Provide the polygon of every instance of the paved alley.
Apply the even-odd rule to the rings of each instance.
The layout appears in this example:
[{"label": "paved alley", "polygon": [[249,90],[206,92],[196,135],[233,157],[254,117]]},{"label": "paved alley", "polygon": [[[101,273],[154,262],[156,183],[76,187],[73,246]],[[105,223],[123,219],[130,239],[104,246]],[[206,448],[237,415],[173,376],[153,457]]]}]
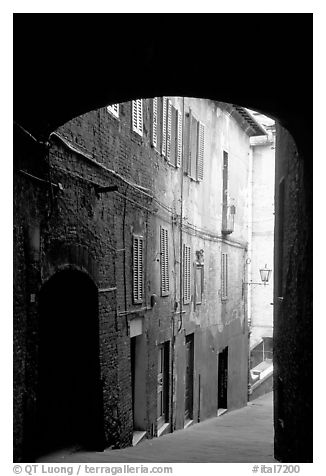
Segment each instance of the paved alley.
[{"label": "paved alley", "polygon": [[163,462],[196,463],[220,463],[271,462],[275,461],[273,457],[273,393],[271,392],[249,403],[246,407],[194,425],[185,430],[180,430],[162,437],[144,441],[137,446],[119,450],[107,450],[103,452],[60,452],[42,457],[37,461],[63,463],[73,462],[84,463],[122,463],[126,462],[143,463]]}]

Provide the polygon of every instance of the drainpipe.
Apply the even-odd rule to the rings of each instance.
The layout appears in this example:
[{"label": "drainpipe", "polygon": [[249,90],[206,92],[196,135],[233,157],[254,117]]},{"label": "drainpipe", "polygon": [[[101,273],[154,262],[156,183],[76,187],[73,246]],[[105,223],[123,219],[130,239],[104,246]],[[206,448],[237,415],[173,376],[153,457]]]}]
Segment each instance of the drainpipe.
[{"label": "drainpipe", "polygon": [[181,174],[181,179],[180,202],[181,200],[180,209],[180,290],[179,317],[179,321],[178,332],[180,332],[183,324],[182,319],[183,297],[183,234],[182,230],[183,222],[183,193],[184,171],[184,128],[185,106],[184,96],[183,98],[182,113],[182,157],[180,170]]},{"label": "drainpipe", "polygon": [[[247,259],[247,263],[245,278],[246,282],[251,282],[252,274],[252,267],[251,263],[252,255],[252,230],[253,226],[252,219],[253,193],[252,194],[253,180],[253,149],[250,145],[249,150],[249,159],[248,182],[248,240]],[[251,392],[250,375],[250,353],[251,331],[252,311],[251,307],[252,299],[252,291],[251,286],[244,284],[245,291],[244,296],[244,300],[247,301],[247,311],[248,333],[248,402],[250,397]]]}]

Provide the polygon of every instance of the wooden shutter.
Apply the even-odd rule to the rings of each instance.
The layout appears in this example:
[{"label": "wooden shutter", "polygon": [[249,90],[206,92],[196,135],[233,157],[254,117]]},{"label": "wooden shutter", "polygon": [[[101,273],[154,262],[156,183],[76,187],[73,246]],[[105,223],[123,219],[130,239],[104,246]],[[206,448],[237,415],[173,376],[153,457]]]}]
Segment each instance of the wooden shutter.
[{"label": "wooden shutter", "polygon": [[205,126],[200,121],[198,124],[198,141],[197,162],[197,177],[196,177],[198,181],[202,181],[203,180],[204,168],[204,157],[205,135]]},{"label": "wooden shutter", "polygon": [[162,149],[161,151],[163,156],[166,156],[166,149],[167,133],[166,135],[167,129],[167,99],[168,98],[164,97],[162,99],[162,127],[161,129],[162,133],[161,138],[162,136]]},{"label": "wooden shutter", "polygon": [[184,304],[185,304],[189,303],[191,298],[190,271],[190,246],[184,245],[183,262],[183,285],[184,297],[183,295],[184,300]]},{"label": "wooden shutter", "polygon": [[185,149],[184,154],[184,158],[185,162],[184,165],[184,169],[185,173],[189,174],[190,154],[190,142],[191,130],[190,126],[191,122],[191,111],[185,115],[184,132],[184,147]]},{"label": "wooden shutter", "polygon": [[161,296],[165,296],[169,294],[169,273],[168,250],[168,230],[161,226],[160,231],[160,251],[161,261],[160,259],[161,267]]},{"label": "wooden shutter", "polygon": [[143,300],[143,238],[139,236],[134,235],[133,238],[133,301],[136,303],[141,303]]},{"label": "wooden shutter", "polygon": [[158,99],[156,96],[152,101],[152,144],[156,149],[157,147],[157,140],[158,112]]},{"label": "wooden shutter", "polygon": [[177,111],[177,152],[176,150],[177,157],[176,162],[176,166],[179,167],[181,166],[182,158],[182,115],[180,111]]},{"label": "wooden shutter", "polygon": [[140,135],[142,136],[143,132],[143,114],[142,99],[132,100],[132,129]]},{"label": "wooden shutter", "polygon": [[119,118],[119,104],[113,104],[109,106],[107,106],[108,113],[109,112],[114,116],[118,118]]},{"label": "wooden shutter", "polygon": [[171,138],[170,159],[170,163],[174,165],[175,166],[177,166],[177,120],[178,116],[177,115],[177,111],[173,105],[171,108]]},{"label": "wooden shutter", "polygon": [[223,300],[227,299],[228,295],[228,256],[226,253],[222,253],[221,273],[221,299]]},{"label": "wooden shutter", "polygon": [[197,152],[198,146],[198,144],[197,146],[198,134],[198,122],[193,115],[191,115],[190,132],[190,138],[189,159],[189,174],[192,178],[196,179]]},{"label": "wooden shutter", "polygon": [[166,139],[166,156],[168,161],[170,161],[171,153],[171,142],[172,122],[172,105],[170,100],[168,100],[167,103],[167,121],[166,128],[167,126]]}]

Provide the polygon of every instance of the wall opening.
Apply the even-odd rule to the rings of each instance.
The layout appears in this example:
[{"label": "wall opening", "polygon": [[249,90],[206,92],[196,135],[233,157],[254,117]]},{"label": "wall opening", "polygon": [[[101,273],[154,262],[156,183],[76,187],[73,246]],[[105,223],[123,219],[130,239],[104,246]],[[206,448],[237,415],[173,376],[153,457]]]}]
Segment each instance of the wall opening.
[{"label": "wall opening", "polygon": [[103,444],[103,428],[102,401],[100,379],[97,290],[94,284],[84,273],[69,270],[59,272],[43,285],[40,295],[39,332],[39,370],[37,404],[37,431],[36,452],[40,454],[66,447],[80,447],[99,450]]}]

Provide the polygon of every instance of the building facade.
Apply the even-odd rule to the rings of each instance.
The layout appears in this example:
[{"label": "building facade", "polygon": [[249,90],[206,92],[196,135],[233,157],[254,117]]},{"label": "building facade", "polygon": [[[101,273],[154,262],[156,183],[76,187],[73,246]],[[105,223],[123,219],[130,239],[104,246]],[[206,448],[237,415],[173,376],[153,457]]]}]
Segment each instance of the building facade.
[{"label": "building facade", "polygon": [[73,444],[99,450],[109,446],[116,448],[131,445],[135,438],[159,436],[246,404],[248,389],[248,346],[247,299],[243,284],[247,274],[247,264],[250,137],[264,134],[258,123],[243,108],[201,99],[171,97],[132,101],[99,109],[74,119],[52,133],[48,142],[36,145],[17,127],[19,147],[15,150],[14,283],[15,292],[14,315],[14,396],[15,460],[33,460],[42,452]]},{"label": "building facade", "polygon": [[[249,188],[250,198],[249,212],[248,275],[248,282],[259,283],[250,285],[248,289],[248,320],[250,328],[250,347],[255,354],[252,364],[254,365],[266,359],[272,360],[273,342],[273,263],[274,241],[274,181],[275,159],[275,121],[254,111],[250,111],[255,118],[264,128],[267,133],[263,136],[250,138],[251,152]],[[266,266],[270,271],[268,285],[262,286],[260,270]]]}]

